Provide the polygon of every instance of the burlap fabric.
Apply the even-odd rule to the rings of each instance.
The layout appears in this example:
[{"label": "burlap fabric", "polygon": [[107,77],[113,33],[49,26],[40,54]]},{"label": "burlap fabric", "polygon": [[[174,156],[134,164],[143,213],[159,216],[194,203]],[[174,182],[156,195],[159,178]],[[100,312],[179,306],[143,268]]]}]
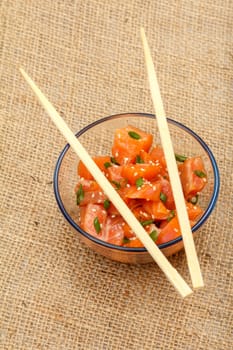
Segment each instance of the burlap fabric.
[{"label": "burlap fabric", "polygon": [[[0,277],[0,350],[39,349],[85,349],[141,349],[228,350],[232,348],[232,158],[233,133],[232,122],[233,14],[231,1],[201,0],[150,1],[104,0],[63,0],[57,1],[1,0],[1,73],[0,102],[1,124],[0,145],[1,197]],[[17,70],[22,65],[46,94],[74,131],[101,117],[116,113],[138,111],[153,112],[144,64],[144,60],[139,30],[142,24],[145,28],[156,65],[166,110],[168,115],[194,129],[210,146],[218,162],[221,175],[221,190],[217,208],[195,240],[206,287],[195,293],[192,297],[182,300],[155,264],[143,266],[130,266],[110,261],[90,251],[70,229],[60,213],[54,198],[52,182],[55,163],[65,141],[49,120]],[[190,283],[184,251],[169,260]]]}]

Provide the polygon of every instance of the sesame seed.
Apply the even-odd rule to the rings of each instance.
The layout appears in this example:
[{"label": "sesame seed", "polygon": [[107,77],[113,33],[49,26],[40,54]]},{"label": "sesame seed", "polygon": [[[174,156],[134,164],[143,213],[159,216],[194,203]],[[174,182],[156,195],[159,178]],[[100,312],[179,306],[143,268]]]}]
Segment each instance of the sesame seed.
[{"label": "sesame seed", "polygon": [[116,216],[117,215],[113,214],[112,213],[111,218],[115,218]]},{"label": "sesame seed", "polygon": [[197,207],[195,206],[192,207],[194,208],[192,209],[197,210]]},{"label": "sesame seed", "polygon": [[138,172],[134,172],[134,176],[137,176],[138,174]]},{"label": "sesame seed", "polygon": [[96,209],[94,208],[92,208],[92,212],[96,212]]},{"label": "sesame seed", "polygon": [[147,171],[143,168],[141,168],[139,169],[143,172]]},{"label": "sesame seed", "polygon": [[93,194],[92,192],[91,198],[94,198],[95,196],[94,192]]},{"label": "sesame seed", "polygon": [[130,184],[126,184],[127,189],[128,188],[131,187]]},{"label": "sesame seed", "polygon": [[178,232],[178,229],[176,228],[173,229],[175,230],[173,231]]},{"label": "sesame seed", "polygon": [[154,191],[157,189],[156,185],[153,185],[152,187]]}]

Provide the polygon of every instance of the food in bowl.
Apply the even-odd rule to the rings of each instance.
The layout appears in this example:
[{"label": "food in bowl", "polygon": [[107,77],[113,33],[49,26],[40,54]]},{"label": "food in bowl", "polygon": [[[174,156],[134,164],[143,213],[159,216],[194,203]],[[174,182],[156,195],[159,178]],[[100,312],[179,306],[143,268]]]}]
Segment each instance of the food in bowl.
[{"label": "food in bowl", "polygon": [[[113,260],[125,263],[137,263],[142,264],[152,262],[153,259],[144,247],[129,247],[112,244],[100,239],[96,236],[91,235],[80,227],[80,207],[76,203],[76,194],[74,190],[75,185],[78,181],[77,176],[77,167],[80,160],[68,143],[61,152],[57,161],[54,173],[54,190],[56,201],[61,212],[67,222],[80,240],[86,244],[89,248],[106,257]],[[202,191],[197,204],[202,208],[203,213],[197,220],[192,229],[193,234],[197,233],[207,221],[216,205],[220,186],[219,174],[217,164],[213,154],[210,149],[206,144],[197,134],[187,127],[176,121],[168,118],[169,129],[172,139],[175,152],[180,155],[184,154],[190,158],[200,155],[204,163],[205,170],[208,175],[208,179],[207,183]],[[80,142],[92,157],[101,156],[109,153],[111,149],[116,129],[120,129],[128,125],[132,125],[153,135],[154,144],[160,144],[159,134],[155,116],[151,114],[141,113],[124,113],[101,118],[86,126],[76,134]],[[167,256],[174,254],[183,248],[183,240],[181,236],[169,241],[170,242],[158,244],[159,249]]]},{"label": "food in bowl", "polygon": [[[108,153],[93,157],[95,162],[115,189],[156,244],[162,244],[178,238],[181,234],[165,159],[162,146],[153,144],[153,135],[131,124],[115,130],[112,145]],[[108,243],[120,246],[134,248],[140,248],[144,246],[115,207],[106,196],[84,164],[80,160],[77,170],[79,178],[75,188],[76,202],[80,211],[79,225],[85,231],[95,237]],[[198,204],[199,195],[207,184],[207,172],[200,154],[190,157],[176,153],[176,157],[190,224],[194,225],[203,213],[203,209]]]}]

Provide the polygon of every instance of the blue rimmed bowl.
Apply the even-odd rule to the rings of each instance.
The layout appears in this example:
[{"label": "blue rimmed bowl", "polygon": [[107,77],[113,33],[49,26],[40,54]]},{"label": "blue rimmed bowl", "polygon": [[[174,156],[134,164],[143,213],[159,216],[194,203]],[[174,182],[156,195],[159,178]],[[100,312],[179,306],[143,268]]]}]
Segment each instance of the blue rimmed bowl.
[{"label": "blue rimmed bowl", "polygon": [[[74,189],[78,180],[77,173],[77,167],[79,159],[73,150],[67,144],[61,153],[56,164],[54,175],[54,191],[56,200],[62,214],[70,226],[78,235],[84,243],[96,252],[110,259],[125,263],[147,263],[153,260],[145,248],[132,248],[117,246],[101,240],[85,232],[79,225],[79,209],[76,204],[76,199]],[[204,209],[204,213],[192,228],[193,235],[200,230],[211,214],[216,204],[220,185],[218,166],[212,152],[205,142],[192,130],[180,123],[168,118],[169,128],[175,152],[179,154],[184,154],[189,157],[198,155],[202,157],[208,177],[208,184],[200,195],[199,204]],[[154,144],[160,144],[159,134],[156,121],[154,115],[142,113],[129,113],[115,115],[103,118],[90,124],[77,133],[76,135],[81,143],[87,150],[90,155],[93,156],[109,154],[111,149],[115,130],[130,124],[154,135]],[[183,243],[182,236],[158,246],[166,256],[170,256],[183,248]]]}]

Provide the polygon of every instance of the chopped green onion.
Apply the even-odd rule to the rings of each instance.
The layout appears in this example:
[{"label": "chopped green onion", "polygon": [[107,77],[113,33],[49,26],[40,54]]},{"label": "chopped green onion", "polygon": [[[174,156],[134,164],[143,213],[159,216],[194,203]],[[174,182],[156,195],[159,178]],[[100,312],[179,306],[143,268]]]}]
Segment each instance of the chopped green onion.
[{"label": "chopped green onion", "polygon": [[180,155],[175,153],[175,157],[178,162],[183,162],[188,158],[186,156]]},{"label": "chopped green onion", "polygon": [[175,210],[171,210],[170,214],[167,219],[168,222],[172,220],[172,219],[175,215]]},{"label": "chopped green onion", "polygon": [[112,157],[110,158],[111,162],[112,163],[116,165],[120,165],[114,157]]},{"label": "chopped green onion", "polygon": [[189,203],[190,202],[195,205],[196,203],[197,205],[198,199],[198,195],[192,197],[189,199]]},{"label": "chopped green onion", "polygon": [[129,242],[130,240],[126,237],[124,237],[122,241],[123,243],[124,244],[130,243]]},{"label": "chopped green onion", "polygon": [[80,203],[84,198],[84,193],[83,188],[81,183],[76,193],[76,204],[79,205]]},{"label": "chopped green onion", "polygon": [[153,223],[155,221],[152,219],[150,220],[142,221],[141,224],[142,226],[146,226]]},{"label": "chopped green onion", "polygon": [[162,202],[166,202],[167,198],[166,193],[165,195],[162,191],[160,194],[160,198]]},{"label": "chopped green onion", "polygon": [[120,189],[121,187],[120,183],[116,181],[111,181],[116,187],[116,189]]},{"label": "chopped green onion", "polygon": [[138,155],[137,154],[135,163],[143,164],[144,162],[142,158]]},{"label": "chopped green onion", "polygon": [[136,187],[138,188],[142,186],[144,182],[143,178],[141,177],[137,179],[136,182]]},{"label": "chopped green onion", "polygon": [[141,138],[141,136],[137,133],[133,131],[129,131],[128,134],[131,138],[136,139],[137,139],[137,140]]},{"label": "chopped green onion", "polygon": [[194,172],[198,177],[202,178],[206,177],[206,175],[203,171],[197,170],[194,171]]},{"label": "chopped green onion", "polygon": [[110,167],[111,167],[111,163],[110,162],[106,162],[105,161],[104,166],[106,169]]},{"label": "chopped green onion", "polygon": [[153,230],[150,234],[151,239],[152,239],[155,243],[158,237],[158,232],[155,230]]},{"label": "chopped green onion", "polygon": [[98,235],[100,233],[101,229],[100,223],[98,217],[95,217],[94,222],[93,220],[94,227]]},{"label": "chopped green onion", "polygon": [[107,199],[106,199],[103,204],[105,209],[107,210],[108,209],[110,205],[110,201]]}]

